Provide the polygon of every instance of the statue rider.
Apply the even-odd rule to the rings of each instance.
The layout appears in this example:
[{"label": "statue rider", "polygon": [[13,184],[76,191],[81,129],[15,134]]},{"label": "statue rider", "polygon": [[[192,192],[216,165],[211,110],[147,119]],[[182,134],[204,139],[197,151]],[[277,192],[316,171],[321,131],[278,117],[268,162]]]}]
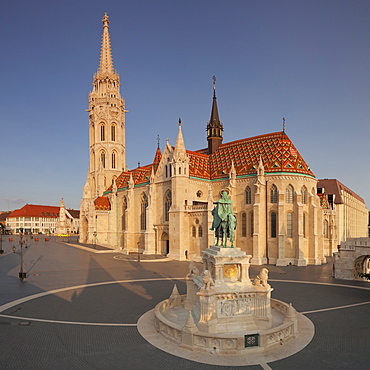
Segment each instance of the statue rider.
[{"label": "statue rider", "polygon": [[215,242],[215,246],[217,246],[221,238],[222,247],[227,247],[227,239],[229,238],[231,243],[231,247],[234,247],[234,231],[236,228],[236,218],[234,214],[232,205],[232,201],[229,197],[227,190],[221,190],[221,198],[214,204],[218,204],[216,206],[212,211],[213,219],[211,230],[214,230]]}]

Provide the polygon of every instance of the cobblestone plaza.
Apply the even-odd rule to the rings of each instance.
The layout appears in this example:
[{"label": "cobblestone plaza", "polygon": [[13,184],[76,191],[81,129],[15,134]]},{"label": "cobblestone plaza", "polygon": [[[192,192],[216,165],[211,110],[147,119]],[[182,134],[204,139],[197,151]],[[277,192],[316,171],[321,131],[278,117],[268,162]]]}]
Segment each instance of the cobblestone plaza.
[{"label": "cobblestone plaza", "polygon": [[[297,310],[311,320],[315,327],[314,337],[306,347],[292,356],[277,360],[260,357],[252,365],[236,366],[233,357],[218,359],[216,353],[209,363],[195,361],[170,354],[154,347],[139,334],[136,324],[142,315],[153,308],[160,301],[169,297],[175,282],[181,295],[185,292],[184,278],[188,270],[188,263],[141,256],[141,262],[137,262],[136,256],[126,256],[116,252],[79,246],[72,237],[69,241],[51,236],[47,242],[44,236],[35,241],[28,236],[27,248],[23,248],[24,271],[28,274],[24,281],[19,280],[20,262],[18,236],[3,236],[3,253],[0,257],[1,284],[0,289],[0,369],[174,369],[299,369],[368,369],[370,359],[368,353],[370,286],[367,282],[337,280],[332,278],[332,265],[300,267],[292,266],[283,267],[269,266],[269,282],[274,289],[272,297],[292,304]],[[252,266],[250,270],[251,276],[257,274],[261,266]],[[16,254],[11,250],[14,244],[17,248]]]}]

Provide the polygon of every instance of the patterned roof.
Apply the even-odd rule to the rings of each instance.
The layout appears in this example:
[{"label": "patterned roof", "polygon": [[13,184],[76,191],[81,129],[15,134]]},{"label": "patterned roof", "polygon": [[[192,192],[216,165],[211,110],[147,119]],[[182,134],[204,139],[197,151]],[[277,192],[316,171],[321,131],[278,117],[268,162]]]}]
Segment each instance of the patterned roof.
[{"label": "patterned roof", "polygon": [[210,155],[206,154],[208,149],[204,149],[194,152],[187,151],[190,158],[190,175],[196,177],[208,179],[216,179],[228,177],[232,163],[234,164],[237,176],[247,175],[256,173],[261,156],[266,173],[286,172],[297,173],[314,176],[313,172],[306,163],[285,132],[276,132],[221,144],[217,151]]},{"label": "patterned roof", "polygon": [[97,210],[111,210],[111,206],[108,197],[103,197],[103,196],[95,199],[94,203],[96,211]]},{"label": "patterned roof", "polygon": [[[266,173],[277,173],[282,172],[315,176],[287,135],[283,132],[277,132],[243,139],[223,144],[212,154],[208,155],[208,148],[195,151],[185,150],[189,158],[189,170],[190,176],[209,180],[227,178],[233,161],[237,176],[250,175],[255,175],[257,171],[260,158],[262,159]],[[144,184],[149,182],[152,171],[156,172],[162,155],[158,148],[155,154],[154,163],[124,172],[117,178],[116,183],[117,189],[121,189],[129,186],[130,176],[132,175],[134,185]],[[112,190],[112,185],[105,191],[108,192]]]},{"label": "patterned roof", "polygon": [[29,204],[27,204],[20,209],[19,209],[12,211],[8,217],[8,218],[17,217],[39,217],[54,218],[59,217],[59,213],[60,207],[54,206],[35,205]]}]

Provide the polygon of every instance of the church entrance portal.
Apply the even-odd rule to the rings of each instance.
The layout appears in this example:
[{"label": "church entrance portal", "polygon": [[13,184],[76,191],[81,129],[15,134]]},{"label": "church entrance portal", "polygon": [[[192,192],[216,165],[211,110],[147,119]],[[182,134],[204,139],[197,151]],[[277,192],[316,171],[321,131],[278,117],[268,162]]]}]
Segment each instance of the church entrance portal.
[{"label": "church entrance portal", "polygon": [[170,251],[169,240],[168,234],[164,232],[161,237],[161,244],[162,254],[165,255],[169,254]]}]

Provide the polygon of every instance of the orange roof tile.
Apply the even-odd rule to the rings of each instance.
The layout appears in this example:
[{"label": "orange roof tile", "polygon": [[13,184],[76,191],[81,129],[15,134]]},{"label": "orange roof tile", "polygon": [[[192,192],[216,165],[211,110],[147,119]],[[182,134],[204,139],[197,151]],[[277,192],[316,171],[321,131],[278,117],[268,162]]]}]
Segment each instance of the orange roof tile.
[{"label": "orange roof tile", "polygon": [[[278,172],[284,172],[299,173],[307,175],[314,176],[313,172],[308,166],[298,151],[288,137],[284,132],[277,132],[243,139],[227,143],[221,144],[217,151],[210,155],[206,155],[207,149],[200,150],[191,154],[190,176],[212,179],[227,177],[233,161],[235,167],[237,176],[247,175],[256,173],[261,156],[264,165],[265,171],[269,173]],[[203,155],[204,157],[195,156],[195,153]]]},{"label": "orange roof tile", "polygon": [[108,198],[106,197],[99,197],[94,200],[95,209],[98,210],[111,210],[111,206]]},{"label": "orange roof tile", "polygon": [[54,206],[35,205],[27,204],[20,209],[19,209],[12,211],[8,218],[17,217],[48,217],[52,218],[59,217],[59,213],[60,207]]}]

